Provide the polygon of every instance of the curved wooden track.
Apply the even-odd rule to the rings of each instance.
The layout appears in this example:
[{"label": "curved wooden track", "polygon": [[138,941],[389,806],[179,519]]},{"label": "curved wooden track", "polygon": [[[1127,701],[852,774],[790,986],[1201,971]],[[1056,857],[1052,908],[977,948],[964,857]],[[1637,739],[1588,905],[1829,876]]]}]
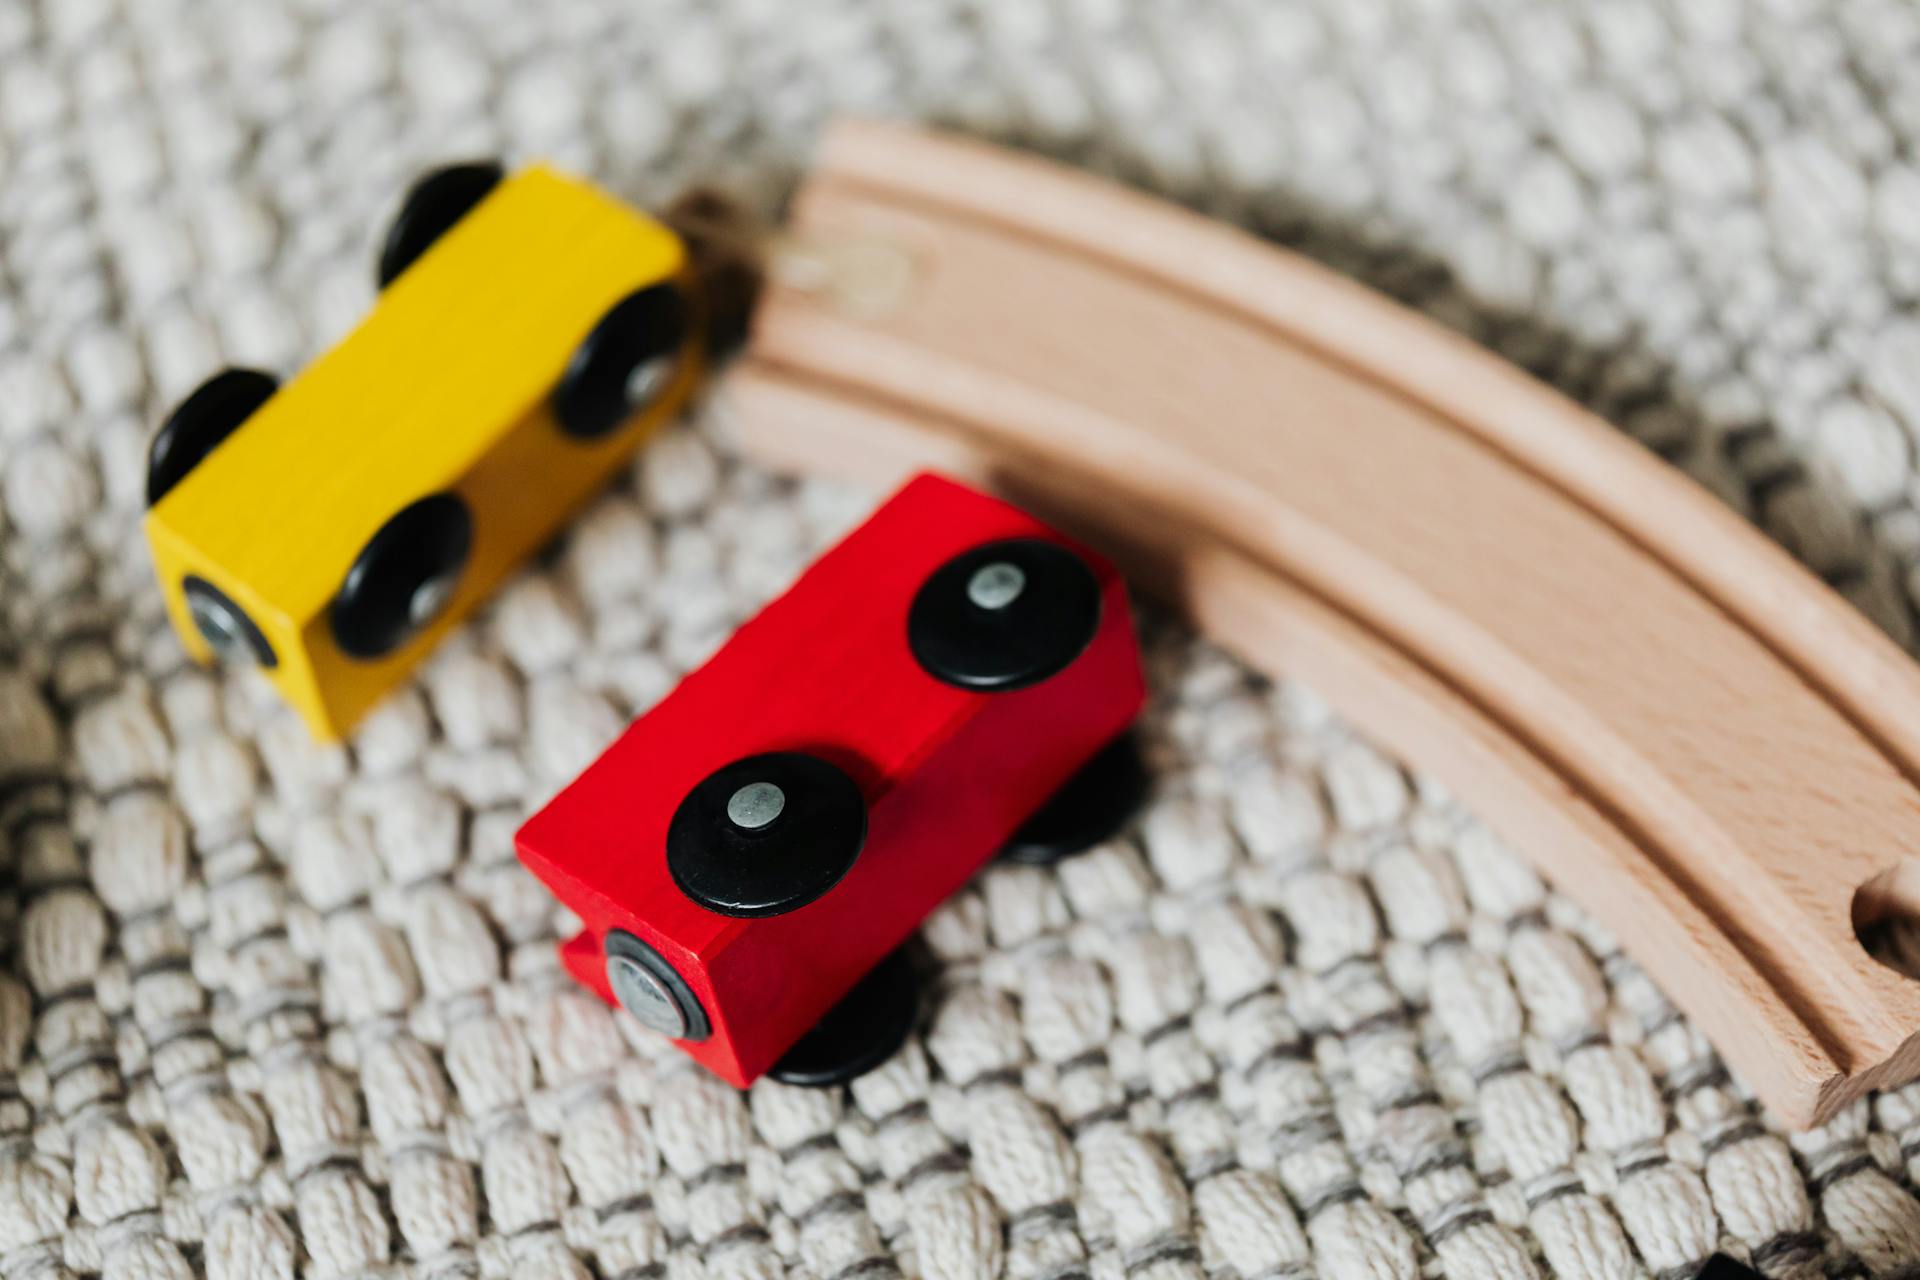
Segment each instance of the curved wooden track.
[{"label": "curved wooden track", "polygon": [[1219,225],[1041,162],[893,126],[855,122],[834,128],[802,192],[746,352],[726,383],[742,444],[776,464],[887,480],[926,466],[974,478],[1095,540],[1206,632],[1260,667],[1306,679],[1380,742],[1443,779],[1621,938],[1777,1115],[1796,1126],[1816,1122],[1865,1090],[1920,1076],[1920,984],[1869,957],[1855,926],[1920,908],[1920,671],[1895,645],[1738,517],[1614,430],[1474,345],[1330,272]]}]

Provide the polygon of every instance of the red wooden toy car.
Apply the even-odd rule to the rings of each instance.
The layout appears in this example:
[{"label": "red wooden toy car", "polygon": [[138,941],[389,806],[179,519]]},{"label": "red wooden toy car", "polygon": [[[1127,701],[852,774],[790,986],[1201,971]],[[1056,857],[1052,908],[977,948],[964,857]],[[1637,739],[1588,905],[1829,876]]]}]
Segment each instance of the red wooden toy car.
[{"label": "red wooden toy car", "polygon": [[517,834],[520,858],[584,920],[584,931],[561,948],[569,971],[739,1087],[766,1072],[793,1083],[836,1084],[876,1065],[897,1047],[916,1017],[917,983],[897,948],[932,909],[999,851],[1044,861],[1112,835],[1143,794],[1146,778],[1125,731],[1143,703],[1143,678],[1125,588],[1113,567],[1017,509],[941,478],[914,479],[629,730]]}]

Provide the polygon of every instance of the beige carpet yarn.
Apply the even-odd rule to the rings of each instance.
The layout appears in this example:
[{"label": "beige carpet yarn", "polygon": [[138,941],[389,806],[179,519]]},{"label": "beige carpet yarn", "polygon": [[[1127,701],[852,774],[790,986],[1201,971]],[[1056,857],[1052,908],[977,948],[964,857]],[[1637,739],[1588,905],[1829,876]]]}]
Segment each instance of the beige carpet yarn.
[{"label": "beige carpet yarn", "polygon": [[0,1280],[477,1276],[525,1279],[1359,1280],[1680,1277],[1722,1249],[1779,1278],[1898,1273],[1920,1261],[1920,1088],[1868,1099],[1817,1133],[1781,1136],[1651,981],[1444,792],[1355,737],[1306,687],[1270,687],[1160,618],[1147,617],[1157,798],[1130,835],[1053,871],[992,867],[927,923],[921,944],[938,975],[921,1031],[892,1063],[843,1092],[725,1088],[566,982],[551,951],[569,921],[512,859],[512,829],[876,497],[769,476],[730,457],[714,410],[671,433],[342,749],[321,750],[251,677],[192,669],[165,627],[138,528],[145,433],[175,399],[225,362],[291,372],[351,327],[372,298],[374,241],[413,174],[452,156],[552,157],[645,204],[711,178],[771,211],[825,116],[846,109],[935,121],[1061,157],[1278,237],[1440,317],[1557,384],[1716,489],[1903,640],[1913,640],[1920,369],[1920,10],[1903,0],[425,0],[0,0],[0,866]]}]

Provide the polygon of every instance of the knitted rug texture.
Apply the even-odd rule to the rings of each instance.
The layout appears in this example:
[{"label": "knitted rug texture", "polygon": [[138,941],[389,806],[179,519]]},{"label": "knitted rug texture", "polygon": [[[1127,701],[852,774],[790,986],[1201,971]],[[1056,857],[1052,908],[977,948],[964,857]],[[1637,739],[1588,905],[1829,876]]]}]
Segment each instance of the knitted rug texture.
[{"label": "knitted rug texture", "polygon": [[1440,789],[1358,738],[1307,688],[1269,685],[1162,617],[1145,615],[1155,800],[1128,835],[1054,870],[992,866],[933,916],[917,943],[934,978],[920,1028],[896,1059],[847,1090],[729,1089],[568,982],[552,949],[571,921],[513,859],[514,828],[878,496],[770,475],[730,456],[721,397],[644,453],[580,522],[455,637],[344,749],[319,749],[255,677],[192,668],[166,626],[138,525],[146,434],[170,405],[223,363],[293,372],[353,326],[372,300],[374,245],[410,179],[450,157],[552,158],[647,206],[710,179],[771,214],[829,114],[852,110],[934,122],[1052,155],[1255,229],[1408,301],[1541,375],[1703,481],[1909,645],[1920,556],[1913,441],[1920,423],[1920,12],[1906,0],[1190,0],[466,0],[0,0],[0,1024],[0,1279],[386,1277],[1241,1280],[1681,1276],[1721,1249],[1776,1277],[1892,1273],[1920,1262],[1920,1087],[1869,1098],[1818,1132],[1784,1136],[1619,947]]}]

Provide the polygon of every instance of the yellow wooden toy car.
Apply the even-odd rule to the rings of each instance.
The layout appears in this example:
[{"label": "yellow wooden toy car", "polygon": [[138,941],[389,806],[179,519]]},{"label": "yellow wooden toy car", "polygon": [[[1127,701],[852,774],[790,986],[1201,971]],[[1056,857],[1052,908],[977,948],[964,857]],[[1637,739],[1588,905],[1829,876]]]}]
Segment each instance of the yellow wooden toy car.
[{"label": "yellow wooden toy car", "polygon": [[586,184],[538,166],[505,178],[497,166],[472,164],[435,171],[413,188],[383,247],[378,302],[355,332],[281,389],[267,373],[229,368],[202,385],[163,424],[150,446],[145,526],[173,625],[196,660],[247,658],[261,666],[321,740],[338,739],[525,556],[538,547],[683,400],[700,376],[704,355],[685,245],[673,231]]}]

